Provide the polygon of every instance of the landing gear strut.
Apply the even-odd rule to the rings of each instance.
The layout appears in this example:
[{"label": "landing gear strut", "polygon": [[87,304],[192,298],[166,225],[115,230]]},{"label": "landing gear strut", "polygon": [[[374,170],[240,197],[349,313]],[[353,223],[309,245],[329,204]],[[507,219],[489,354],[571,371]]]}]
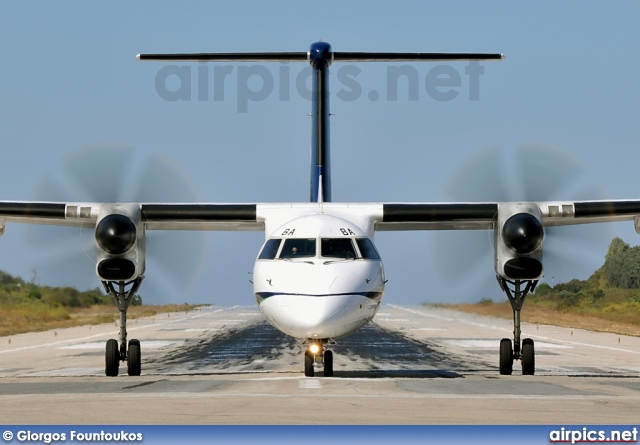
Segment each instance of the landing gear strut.
[{"label": "landing gear strut", "polygon": [[318,340],[310,338],[308,347],[305,351],[304,369],[306,377],[313,377],[315,373],[315,367],[324,367],[324,376],[329,377],[333,376],[333,352],[325,348],[329,340],[324,339]]},{"label": "landing gear strut", "polygon": [[511,375],[513,367],[513,360],[520,360],[522,365],[522,371],[523,375],[533,375],[535,371],[535,363],[534,342],[531,338],[526,338],[521,342],[520,313],[526,297],[528,293],[534,290],[539,280],[521,280],[509,281],[497,275],[496,277],[501,288],[508,298],[513,311],[514,338],[513,339],[513,345],[511,339],[503,338],[500,343],[500,356],[499,367],[501,375]]},{"label": "landing gear strut", "polygon": [[[130,303],[135,293],[139,288],[144,277],[141,276],[129,282],[121,281],[114,282],[110,281],[103,281],[102,283],[106,292],[112,296],[120,312],[120,331],[119,335],[120,343],[118,347],[118,341],[114,339],[109,339],[106,344],[105,361],[105,372],[106,376],[118,376],[120,361],[127,361],[128,375],[133,376],[139,376],[141,373],[141,357],[140,342],[135,339],[129,340],[127,349],[127,332],[126,328],[127,312]],[[114,285],[115,283],[118,287],[117,291]]]}]

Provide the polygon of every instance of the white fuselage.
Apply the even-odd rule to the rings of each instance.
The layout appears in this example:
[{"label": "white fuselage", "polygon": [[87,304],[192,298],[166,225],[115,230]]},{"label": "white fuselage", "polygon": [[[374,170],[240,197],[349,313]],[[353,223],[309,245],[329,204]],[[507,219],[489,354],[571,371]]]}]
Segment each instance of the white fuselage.
[{"label": "white fuselage", "polygon": [[380,304],[383,295],[385,278],[382,263],[368,235],[344,219],[326,215],[309,215],[289,222],[269,236],[255,265],[253,274],[254,292],[259,308],[265,317],[274,327],[291,336],[306,339],[330,339],[348,335],[363,326],[373,318]]}]

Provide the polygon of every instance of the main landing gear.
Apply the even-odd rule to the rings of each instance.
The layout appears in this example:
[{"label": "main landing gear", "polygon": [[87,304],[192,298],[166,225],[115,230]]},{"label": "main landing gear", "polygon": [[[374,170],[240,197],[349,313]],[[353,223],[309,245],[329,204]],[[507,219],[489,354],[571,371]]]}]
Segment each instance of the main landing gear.
[{"label": "main landing gear", "polygon": [[[133,376],[139,376],[141,373],[141,355],[140,342],[135,339],[129,340],[127,349],[127,333],[126,329],[127,311],[130,303],[135,293],[139,288],[144,277],[142,276],[128,282],[122,281],[113,282],[108,280],[102,282],[106,292],[112,296],[120,312],[120,334],[119,332],[120,345],[118,345],[118,341],[114,339],[109,339],[106,344],[105,361],[105,375],[114,377],[118,375],[120,361],[127,361],[128,375]],[[117,283],[118,289],[114,288]]]},{"label": "main landing gear", "polygon": [[315,372],[315,367],[324,367],[324,376],[329,377],[333,376],[333,352],[325,348],[329,340],[323,339],[319,340],[310,338],[308,347],[305,352],[304,357],[304,366],[305,376],[309,377],[313,377]]},{"label": "main landing gear", "polygon": [[520,280],[510,281],[498,276],[496,276],[501,288],[507,296],[511,305],[513,312],[514,337],[513,344],[511,339],[507,338],[503,338],[500,343],[500,354],[499,369],[501,375],[511,375],[513,370],[513,361],[517,359],[521,361],[523,375],[533,375],[535,371],[535,362],[534,341],[528,337],[520,341],[521,332],[520,325],[520,313],[525,299],[529,292],[534,290],[539,280]]}]

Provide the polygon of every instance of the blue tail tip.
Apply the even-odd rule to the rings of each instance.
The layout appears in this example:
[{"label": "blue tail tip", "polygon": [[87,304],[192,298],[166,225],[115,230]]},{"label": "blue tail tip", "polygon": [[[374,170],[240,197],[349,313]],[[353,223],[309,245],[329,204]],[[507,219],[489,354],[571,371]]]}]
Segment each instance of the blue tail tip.
[{"label": "blue tail tip", "polygon": [[309,54],[309,61],[312,67],[316,69],[326,68],[330,66],[332,61],[332,48],[330,44],[326,42],[320,41],[319,42],[315,42],[310,45]]}]

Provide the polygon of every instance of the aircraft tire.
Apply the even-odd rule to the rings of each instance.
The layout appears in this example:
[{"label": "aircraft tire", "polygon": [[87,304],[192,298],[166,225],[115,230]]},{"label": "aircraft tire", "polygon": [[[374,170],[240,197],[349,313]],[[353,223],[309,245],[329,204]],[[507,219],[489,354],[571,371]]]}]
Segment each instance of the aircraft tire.
[{"label": "aircraft tire", "polygon": [[512,341],[507,338],[503,338],[500,343],[500,353],[499,370],[501,375],[511,375],[513,368],[513,356]]},{"label": "aircraft tire", "polygon": [[305,351],[304,368],[305,376],[308,377],[313,377],[314,375],[314,358],[310,351]]},{"label": "aircraft tire", "polygon": [[324,376],[327,377],[332,377],[333,375],[333,352],[330,350],[326,350],[324,353]]},{"label": "aircraft tire", "polygon": [[117,340],[113,339],[109,339],[106,343],[105,360],[105,375],[107,376],[114,377],[118,376],[119,369],[120,355],[118,344]]},{"label": "aircraft tire", "polygon": [[521,363],[522,361],[522,371],[523,375],[534,375],[535,371],[535,358],[534,341],[529,338],[523,339]]},{"label": "aircraft tire", "polygon": [[128,376],[140,376],[141,372],[141,351],[140,344],[139,340],[133,339],[129,341],[127,357],[128,371]]}]

